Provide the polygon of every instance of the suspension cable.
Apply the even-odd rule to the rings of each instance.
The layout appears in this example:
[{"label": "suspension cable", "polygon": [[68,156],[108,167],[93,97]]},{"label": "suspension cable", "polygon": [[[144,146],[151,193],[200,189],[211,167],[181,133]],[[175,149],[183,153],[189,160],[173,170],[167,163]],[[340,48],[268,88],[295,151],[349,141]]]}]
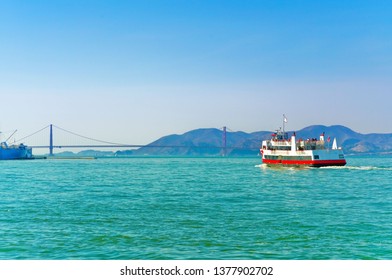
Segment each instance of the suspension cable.
[{"label": "suspension cable", "polygon": [[113,145],[124,145],[126,144],[111,142],[105,141],[89,137],[78,134],[65,129],[59,127],[55,125],[52,126],[58,129],[73,135],[76,136],[89,140],[101,143]]},{"label": "suspension cable", "polygon": [[48,128],[49,126],[49,125],[29,135],[17,140],[14,140],[13,144],[14,143],[21,142],[23,140],[30,137],[35,135],[36,134],[37,134],[42,131]]}]

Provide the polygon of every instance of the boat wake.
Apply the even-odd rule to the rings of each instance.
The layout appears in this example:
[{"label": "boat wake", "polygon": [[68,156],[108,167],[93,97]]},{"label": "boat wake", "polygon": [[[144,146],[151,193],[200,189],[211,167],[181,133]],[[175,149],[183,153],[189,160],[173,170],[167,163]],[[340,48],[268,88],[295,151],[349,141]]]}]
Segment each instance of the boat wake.
[{"label": "boat wake", "polygon": [[290,166],[280,165],[274,165],[262,164],[264,163],[256,165],[255,164],[255,168],[259,168],[265,170],[269,169],[272,170],[300,170],[307,169],[311,169],[314,167],[304,166],[294,165]]},{"label": "boat wake", "polygon": [[321,167],[321,169],[329,169],[346,170],[361,170],[366,171],[379,170],[392,171],[392,167],[386,167],[368,166],[329,166],[325,167]]},{"label": "boat wake", "polygon": [[372,171],[376,170],[385,171],[392,171],[392,167],[387,167],[367,166],[329,166],[321,167],[317,168],[304,166],[302,167],[286,167],[276,166],[271,167],[266,164],[259,164],[254,166],[257,168],[265,169],[269,168],[284,169],[291,169],[295,170],[300,169],[314,169],[316,170],[320,168],[321,169],[344,170],[353,170]]}]

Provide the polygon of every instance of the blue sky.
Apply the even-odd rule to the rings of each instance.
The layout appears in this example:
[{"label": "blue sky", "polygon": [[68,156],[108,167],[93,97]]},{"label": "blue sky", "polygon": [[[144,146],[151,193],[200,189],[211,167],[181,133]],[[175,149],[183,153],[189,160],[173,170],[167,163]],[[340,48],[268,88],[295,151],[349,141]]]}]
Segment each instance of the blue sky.
[{"label": "blue sky", "polygon": [[148,143],[166,134],[183,133],[194,128],[226,126],[235,131],[239,130],[248,131],[273,130],[280,125],[283,113],[287,115],[289,129],[297,130],[312,124],[343,124],[361,133],[377,132],[392,133],[390,111],[392,99],[392,1],[386,1],[199,1],[182,0],[106,1],[47,1],[12,1],[0,0],[0,93],[2,108],[0,112],[0,131],[18,130],[22,137],[51,123],[91,137],[129,143]]}]

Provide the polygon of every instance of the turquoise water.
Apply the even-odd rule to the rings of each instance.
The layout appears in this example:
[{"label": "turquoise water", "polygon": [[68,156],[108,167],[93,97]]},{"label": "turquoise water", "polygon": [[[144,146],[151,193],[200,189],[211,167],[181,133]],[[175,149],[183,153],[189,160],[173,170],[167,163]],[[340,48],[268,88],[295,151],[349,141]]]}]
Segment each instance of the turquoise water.
[{"label": "turquoise water", "polygon": [[281,168],[269,168],[260,165],[260,158],[148,158],[71,160],[0,161],[0,259],[242,259],[392,259],[392,157],[349,157],[347,167],[311,169]]}]

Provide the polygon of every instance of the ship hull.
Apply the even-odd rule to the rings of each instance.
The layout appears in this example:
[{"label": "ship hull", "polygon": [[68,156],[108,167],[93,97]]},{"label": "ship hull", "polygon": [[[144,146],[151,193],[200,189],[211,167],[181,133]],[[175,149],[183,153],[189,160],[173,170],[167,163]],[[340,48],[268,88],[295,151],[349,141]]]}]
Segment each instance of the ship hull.
[{"label": "ship hull", "polygon": [[342,159],[332,160],[279,160],[263,159],[262,161],[264,164],[271,165],[293,166],[303,166],[316,167],[337,166],[342,166],[346,165],[346,160]]},{"label": "ship hull", "polygon": [[25,146],[23,147],[8,147],[6,148],[0,147],[0,160],[9,160],[28,159],[33,159],[32,153],[32,149]]},{"label": "ship hull", "polygon": [[338,149],[336,150],[318,150],[296,151],[282,151],[274,150],[276,151],[268,150],[262,151],[262,163],[269,165],[296,166],[309,166],[314,167],[337,166],[342,166],[346,165],[346,161],[343,154],[342,150]]}]

